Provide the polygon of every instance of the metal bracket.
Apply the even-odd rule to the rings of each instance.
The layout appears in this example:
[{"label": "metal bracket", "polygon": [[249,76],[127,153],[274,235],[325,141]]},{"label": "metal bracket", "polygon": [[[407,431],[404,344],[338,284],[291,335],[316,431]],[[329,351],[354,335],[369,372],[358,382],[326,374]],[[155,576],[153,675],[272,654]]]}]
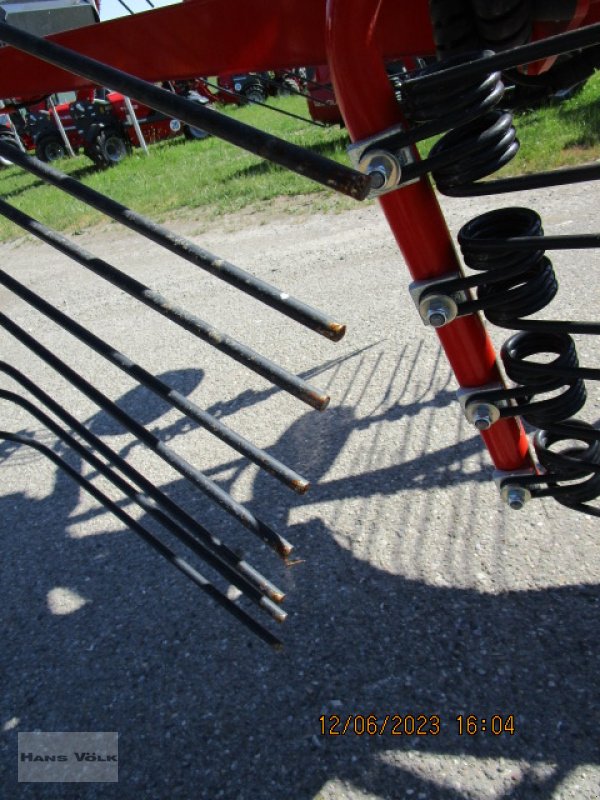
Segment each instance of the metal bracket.
[{"label": "metal bracket", "polygon": [[[468,297],[464,291],[452,292],[444,292],[444,284],[463,277],[458,271],[446,275],[442,278],[412,282],[409,286],[409,292],[425,325],[437,328],[443,327],[453,321],[459,314],[458,305],[467,301]],[[432,286],[440,290],[434,293],[429,292]]]},{"label": "metal bracket", "polygon": [[415,146],[407,146],[393,151],[387,147],[389,141],[395,136],[405,132],[405,128],[401,125],[397,125],[363,140],[354,143],[347,148],[347,152],[351,161],[357,170],[371,177],[371,189],[367,197],[377,197],[418,181],[418,178],[402,182],[402,171],[404,167],[417,161]]},{"label": "metal bracket", "polygon": [[502,499],[512,510],[521,510],[525,504],[532,498],[532,494],[529,488],[518,483],[516,479],[526,476],[531,477],[538,473],[531,467],[530,469],[517,470],[512,472],[495,470],[493,476],[495,482]]}]

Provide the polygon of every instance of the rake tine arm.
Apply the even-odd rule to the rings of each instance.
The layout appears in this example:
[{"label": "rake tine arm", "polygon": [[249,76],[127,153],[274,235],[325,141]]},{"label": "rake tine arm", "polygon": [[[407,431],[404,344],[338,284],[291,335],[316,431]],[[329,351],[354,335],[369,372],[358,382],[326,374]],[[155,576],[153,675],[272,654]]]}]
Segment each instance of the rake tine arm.
[{"label": "rake tine arm", "polygon": [[200,247],[190,240],[153,221],[45,163],[0,140],[0,154],[47,183],[56,187],[192,264],[316,332],[333,341],[338,341],[344,336],[346,329],[344,324],[333,320],[320,311],[287,294],[280,289],[252,275],[246,271]]},{"label": "rake tine arm", "polygon": [[301,494],[307,491],[309,484],[307,480],[266,452],[232,430],[219,420],[159,379],[112,346],[66,315],[6,273],[0,270],[0,283],[110,362],[125,372],[221,440],[271,474],[290,488]]},{"label": "rake tine arm", "polygon": [[282,642],[212,584],[183,559],[123,510],[119,506],[48,447],[29,437],[0,430],[0,438],[34,448],[70,476],[92,496],[167,560],[171,563],[222,607],[234,616],[263,641],[272,646],[278,648],[282,646]]},{"label": "rake tine arm", "polygon": [[[148,287],[50,229],[38,221],[0,200],[0,214],[94,273],[197,337],[314,408],[322,411],[329,403],[329,398],[305,381],[219,330],[169,300],[160,293]],[[308,486],[303,487],[300,479],[299,490],[304,492]],[[291,482],[296,481],[299,476],[295,475]]]},{"label": "rake tine arm", "polygon": [[70,383],[77,388],[108,413],[151,450],[253,533],[283,557],[287,557],[293,548],[291,544],[242,505],[236,501],[225,491],[156,437],[143,426],[126,413],[54,354],[5,315],[0,313],[0,326],[40,357]]},{"label": "rake tine arm", "polygon": [[13,392],[0,389],[0,398],[18,405],[30,414],[59,438],[124,494],[157,520],[162,526],[176,536],[180,541],[191,549],[257,605],[279,622],[283,622],[287,615],[274,603],[263,595],[259,590],[233,569],[224,563],[209,550],[198,542],[165,513],[159,509],[147,498],[121,477],[109,466],[88,450],[46,414],[25,398]]},{"label": "rake tine arm", "polygon": [[[137,470],[101,439],[90,431],[37,385],[13,366],[0,361],[0,370],[17,382],[106,459],[137,486],[173,519],[186,529],[195,541],[249,581],[272,600],[280,604],[286,595],[281,590],[222,542]],[[189,542],[188,546],[204,558],[205,549],[196,549],[196,545]]]}]

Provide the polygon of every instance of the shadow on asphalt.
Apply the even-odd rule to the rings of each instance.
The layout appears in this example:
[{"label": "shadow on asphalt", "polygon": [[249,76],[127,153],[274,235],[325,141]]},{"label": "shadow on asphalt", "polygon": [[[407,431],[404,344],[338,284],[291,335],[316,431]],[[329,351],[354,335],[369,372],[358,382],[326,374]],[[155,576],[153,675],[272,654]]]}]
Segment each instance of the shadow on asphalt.
[{"label": "shadow on asphalt", "polygon": [[[247,556],[289,590],[284,653],[269,651],[124,530],[72,538],[68,531],[75,521],[104,520],[103,508],[80,514],[80,488],[58,472],[50,496],[33,500],[19,492],[0,499],[3,551],[0,596],[4,620],[0,665],[2,677],[0,727],[17,717],[19,730],[119,731],[120,784],[16,784],[16,729],[1,733],[3,785],[11,798],[199,798],[203,800],[313,800],[330,781],[339,782],[339,797],[424,798],[428,800],[470,800],[477,795],[459,791],[444,776],[453,759],[474,760],[493,773],[501,756],[509,778],[501,800],[548,800],[575,767],[598,764],[598,587],[581,585],[492,595],[464,589],[435,587],[388,572],[346,550],[318,515],[297,524],[297,508],[347,498],[374,498],[459,481],[475,487],[488,473],[464,473],[461,464],[482,449],[478,437],[426,453],[398,466],[367,470],[348,478],[330,479],[326,475],[351,434],[381,421],[416,417],[429,405],[449,404],[454,395],[447,388],[435,397],[384,405],[359,418],[349,403],[321,415],[310,411],[289,427],[270,451],[311,476],[316,484],[308,496],[273,500],[273,479],[259,473],[254,482],[251,506],[296,544],[300,564],[285,568],[252,541]],[[320,715],[372,714],[381,720],[388,714],[440,715],[440,735],[320,736]],[[165,407],[137,389],[119,400],[121,406],[169,439],[188,431],[188,422],[160,426]],[[176,481],[163,488],[226,540],[239,535],[220,511]],[[455,719],[460,714],[516,716],[516,734],[459,736]],[[48,613],[47,595],[55,587],[67,587],[86,601],[75,613],[60,615]],[[192,392],[202,379],[200,371],[185,370],[161,376],[181,391]],[[226,489],[246,466],[235,459],[212,473]],[[0,474],[28,452],[9,443],[0,443]],[[223,416],[264,399],[246,393],[212,410]],[[99,435],[119,432],[102,412],[87,423]],[[40,458],[30,465],[32,472],[54,470]],[[457,519],[467,526],[468,509],[457,509]],[[422,541],[427,537],[427,519],[422,519]],[[394,522],[401,537],[404,520]]]}]

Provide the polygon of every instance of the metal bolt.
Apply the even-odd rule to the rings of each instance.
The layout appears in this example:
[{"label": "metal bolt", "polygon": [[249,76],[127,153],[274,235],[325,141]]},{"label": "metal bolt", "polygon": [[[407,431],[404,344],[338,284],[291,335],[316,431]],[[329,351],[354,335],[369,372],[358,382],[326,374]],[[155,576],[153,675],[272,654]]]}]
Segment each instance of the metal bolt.
[{"label": "metal bolt", "polygon": [[427,318],[428,322],[431,326],[435,328],[442,327],[447,323],[448,319],[445,309],[441,308],[436,310],[432,309],[428,310],[427,314]]},{"label": "metal bolt", "polygon": [[399,163],[397,159],[393,154],[381,149],[371,149],[364,153],[361,157],[358,163],[359,169],[370,177],[371,183],[371,190],[372,196],[376,196],[397,186],[400,181],[401,175],[401,171]]},{"label": "metal bolt", "polygon": [[457,306],[452,298],[442,295],[430,295],[422,300],[419,305],[419,309],[422,319],[429,325],[435,328],[439,328],[444,326],[455,319],[457,315]]},{"label": "metal bolt", "polygon": [[490,428],[493,422],[489,407],[483,404],[477,406],[473,413],[472,421],[475,427],[480,431],[487,430]]},{"label": "metal bolt", "polygon": [[529,497],[529,492],[522,487],[511,487],[506,494],[506,500],[510,508],[514,510],[521,510]]},{"label": "metal bolt", "polygon": [[383,167],[376,167],[374,168],[369,168],[368,172],[369,178],[370,176],[371,188],[373,190],[377,190],[382,189],[385,185],[388,179],[388,175]]}]

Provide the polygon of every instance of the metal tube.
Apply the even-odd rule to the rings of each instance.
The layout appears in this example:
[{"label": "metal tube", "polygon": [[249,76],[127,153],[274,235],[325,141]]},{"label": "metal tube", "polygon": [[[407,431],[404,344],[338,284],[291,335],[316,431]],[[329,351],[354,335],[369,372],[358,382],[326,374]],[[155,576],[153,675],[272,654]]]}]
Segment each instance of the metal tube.
[{"label": "metal tube", "polygon": [[254,586],[233,569],[219,559],[206,548],[201,545],[164,512],[159,509],[146,497],[120,476],[110,467],[89,451],[72,436],[32,403],[16,393],[0,389],[0,398],[18,405],[30,414],[80,456],[87,463],[146,512],[155,518],[160,524],[197,553],[211,566],[278,622],[283,622],[287,615],[280,607],[267,598]]},{"label": "metal tube", "polygon": [[10,115],[11,114],[7,115],[10,128],[15,139],[21,152],[24,153],[26,152],[26,149],[19,134],[15,125]]},{"label": "metal tube", "polygon": [[54,120],[67,151],[72,158],[76,155],[73,149],[57,110],[53,99],[50,97],[48,100]]},{"label": "metal tube", "polygon": [[135,484],[161,508],[186,529],[193,538],[192,544],[186,539],[185,543],[200,556],[209,560],[206,551],[211,553],[249,581],[272,600],[280,604],[286,595],[282,591],[215,536],[138,471],[115,451],[89,430],[64,408],[25,375],[10,364],[0,361],[0,371],[16,381],[85,441]]},{"label": "metal tube", "polygon": [[109,510],[135,533],[219,604],[240,621],[250,630],[268,644],[277,648],[282,647],[282,642],[212,584],[190,565],[123,510],[107,496],[44,444],[23,435],[0,430],[0,438],[34,448],[65,472],[101,504]]},{"label": "metal tube", "polygon": [[65,363],[5,315],[0,312],[0,326],[40,357],[70,383],[81,391],[115,419],[151,450],[236,519],[244,526],[282,556],[287,557],[293,549],[291,544],[234,499],[220,487],[161,441],[160,439],[123,411]]},{"label": "metal tube", "polygon": [[[80,264],[167,318],[193,335],[222,352],[314,408],[321,411],[328,406],[330,398],[302,379],[271,361],[227,334],[215,328],[200,318],[170,301],[159,292],[152,289],[70,241],[65,237],[6,203],[0,199],[0,214],[42,240]],[[298,491],[305,491],[307,487],[301,481],[298,485]]]},{"label": "metal tube", "polygon": [[100,85],[116,90],[169,116],[206,131],[235,145],[337,191],[359,200],[365,199],[370,189],[370,181],[368,177],[350,168],[202,106],[131,75],[52,42],[18,29],[4,22],[0,22],[0,39],[20,50]]},{"label": "metal tube", "polygon": [[340,340],[345,334],[346,326],[333,320],[323,313],[292,297],[278,288],[254,276],[242,269],[200,247],[188,239],[158,224],[37,159],[21,153],[15,154],[14,149],[0,142],[0,155],[8,157],[16,164],[42,180],[60,189],[180,257],[309,328],[334,341]]},{"label": "metal tube", "polygon": [[146,156],[149,156],[149,151],[131,101],[129,97],[125,96],[124,101],[133,125],[138,141]]}]

